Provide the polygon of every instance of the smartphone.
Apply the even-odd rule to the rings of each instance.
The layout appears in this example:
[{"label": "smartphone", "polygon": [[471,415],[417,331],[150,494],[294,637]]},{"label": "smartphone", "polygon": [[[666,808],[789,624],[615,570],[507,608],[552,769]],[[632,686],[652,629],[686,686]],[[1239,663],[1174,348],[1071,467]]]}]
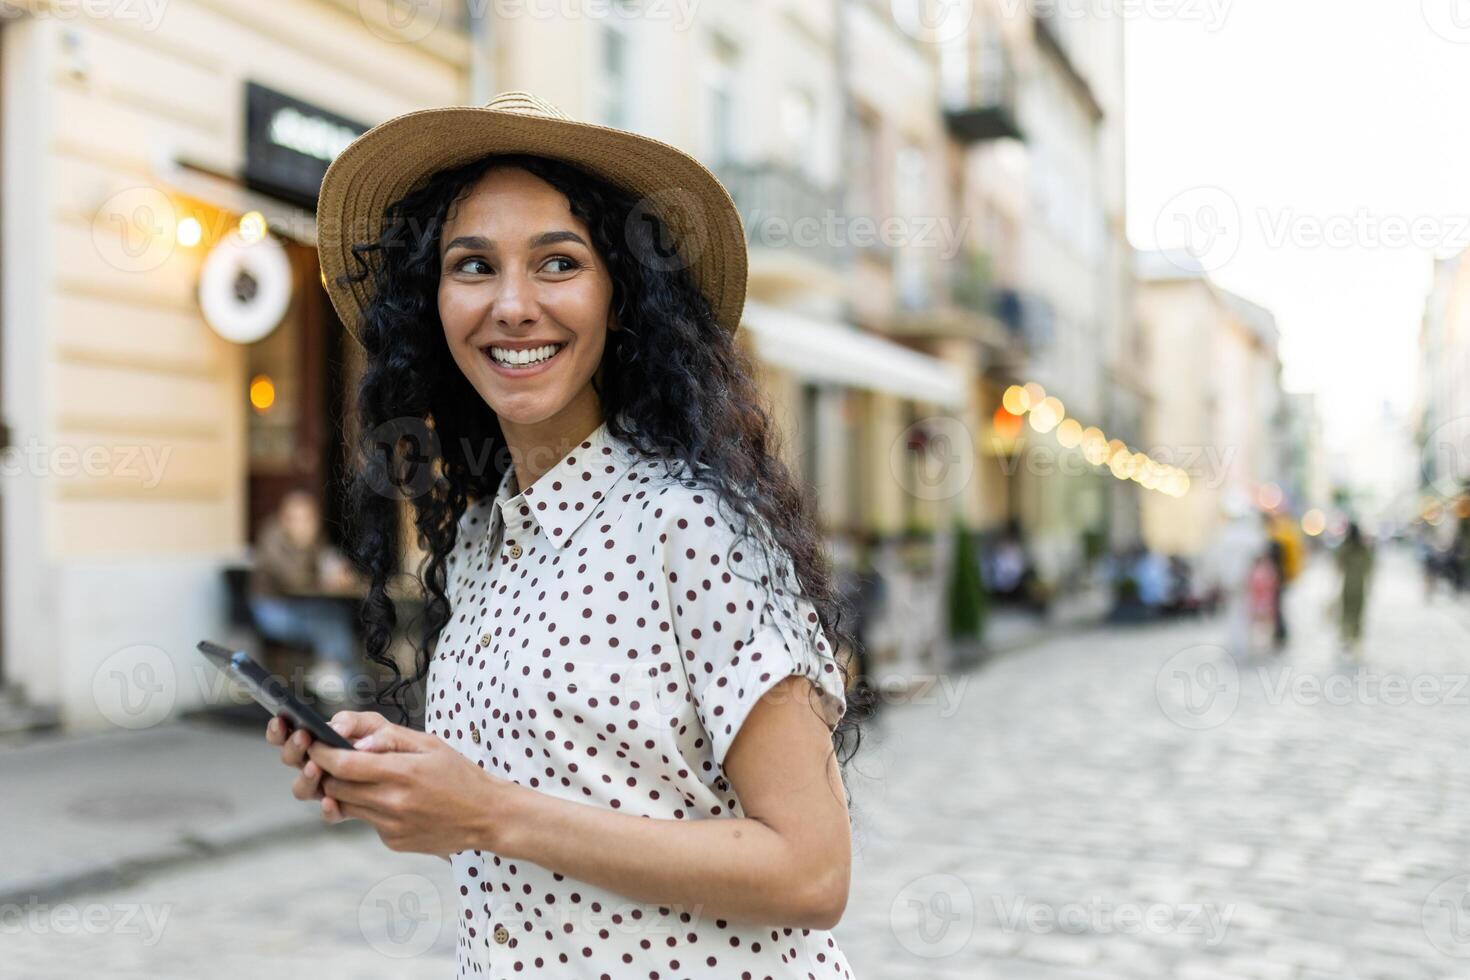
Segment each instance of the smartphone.
[{"label": "smartphone", "polygon": [[199,641],[197,648],[205,658],[227,677],[242,684],[256,701],[273,716],[283,716],[295,727],[309,731],[316,740],[335,747],[353,749],[352,744],[332,728],[321,714],[295,696],[279,677],[271,674],[244,651],[233,651],[209,641]]}]

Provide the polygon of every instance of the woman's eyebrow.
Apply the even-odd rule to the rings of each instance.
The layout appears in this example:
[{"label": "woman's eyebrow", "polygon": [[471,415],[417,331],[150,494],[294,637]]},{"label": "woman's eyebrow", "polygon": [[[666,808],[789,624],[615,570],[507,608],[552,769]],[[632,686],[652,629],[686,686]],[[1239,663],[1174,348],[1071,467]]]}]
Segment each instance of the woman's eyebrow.
[{"label": "woman's eyebrow", "polygon": [[[578,234],[569,230],[544,232],[528,240],[528,246],[533,249],[560,242],[576,242],[588,248],[587,242]],[[457,237],[449,242],[445,248],[446,252],[457,247],[489,251],[495,250],[495,244],[483,236],[470,235]]]}]

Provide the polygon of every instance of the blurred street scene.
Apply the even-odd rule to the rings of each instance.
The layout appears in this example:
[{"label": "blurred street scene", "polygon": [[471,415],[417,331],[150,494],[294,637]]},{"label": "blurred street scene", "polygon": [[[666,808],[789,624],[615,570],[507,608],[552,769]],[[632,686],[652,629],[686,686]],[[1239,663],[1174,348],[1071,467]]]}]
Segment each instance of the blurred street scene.
[{"label": "blurred street scene", "polygon": [[[442,976],[455,967],[447,864],[387,852],[371,833],[322,827],[262,738],[264,713],[229,689],[193,652],[201,638],[249,651],[325,707],[367,704],[382,675],[361,658],[361,580],[342,556],[344,454],[362,360],[322,288],[314,207],[324,169],[352,138],[395,114],[525,89],[579,118],[633,130],[687,148],[723,181],[741,213],[749,246],[749,293],[740,330],[780,423],[787,461],[811,491],[860,639],[845,655],[878,704],[850,773],[857,852],[851,901],[836,934],[859,977],[1422,978],[1470,975],[1470,877],[1462,812],[1470,613],[1470,140],[1443,126],[1443,97],[1470,81],[1470,31],[1450,0],[1347,14],[1325,4],[975,0],[276,0],[0,1],[0,826],[0,976]],[[401,541],[398,659],[411,664],[422,543]],[[1367,78],[1347,54],[1392,38],[1397,88]],[[1393,123],[1380,149],[1363,150],[1363,132]],[[1354,41],[1320,43],[1325,22]]]},{"label": "blurred street scene", "polygon": [[[1055,638],[886,706],[850,773],[855,835],[854,892],[837,936],[858,975],[867,978],[1293,980],[1458,977],[1470,948],[1463,922],[1470,777],[1461,748],[1470,733],[1470,685],[1462,653],[1470,639],[1470,610],[1444,599],[1426,605],[1411,554],[1389,556],[1372,604],[1371,671],[1341,664],[1324,615],[1335,582],[1323,565],[1307,572],[1291,604],[1305,634],[1288,656],[1233,660],[1219,647],[1219,623],[1188,621],[1085,631]],[[281,794],[275,759],[247,750],[243,736],[175,726],[161,730],[185,744],[229,751],[234,786],[202,780],[170,800],[174,815],[126,811],[124,789],[163,788],[155,765],[94,743],[74,777],[43,799],[57,836],[106,839],[124,851],[160,820],[191,829],[169,844],[187,855],[137,880],[80,886],[62,896],[35,900],[6,922],[7,975],[71,978],[103,964],[118,977],[437,977],[453,970],[454,881],[439,859],[386,852],[373,834],[346,825],[303,836],[315,816]],[[272,833],[213,852],[198,838],[248,816]],[[81,813],[76,775],[92,787],[110,813]],[[7,799],[5,825],[30,835],[45,831]],[[192,765],[179,746],[150,736],[149,747]],[[9,784],[37,785],[11,762],[1,771]]]}]

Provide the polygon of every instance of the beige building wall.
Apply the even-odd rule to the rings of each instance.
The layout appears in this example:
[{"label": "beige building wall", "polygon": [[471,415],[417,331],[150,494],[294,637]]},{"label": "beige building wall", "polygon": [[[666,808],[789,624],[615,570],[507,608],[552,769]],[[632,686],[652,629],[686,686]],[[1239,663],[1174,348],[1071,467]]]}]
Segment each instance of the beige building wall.
[{"label": "beige building wall", "polygon": [[[1217,403],[1221,396],[1215,352],[1228,315],[1213,288],[1204,279],[1178,278],[1141,282],[1136,295],[1137,313],[1148,342],[1151,362],[1171,365],[1169,370],[1155,374],[1152,400],[1144,420],[1145,446],[1178,452],[1200,452],[1205,458],[1218,447]],[[1144,542],[1150,549],[1169,554],[1200,555],[1208,545],[1218,521],[1220,495],[1219,476],[1206,464],[1186,468],[1192,483],[1189,491],[1182,499],[1147,491],[1141,499]]]},{"label": "beige building wall", "polygon": [[[193,644],[220,631],[224,609],[218,566],[244,549],[246,397],[243,348],[220,340],[202,321],[193,292],[203,252],[173,242],[176,200],[158,178],[168,162],[181,158],[232,175],[244,167],[245,82],[248,78],[367,124],[415,108],[461,101],[466,87],[467,40],[443,29],[418,42],[395,37],[375,3],[275,0],[269,3],[174,0],[153,26],[131,19],[51,15],[48,8],[0,26],[4,76],[4,410],[17,444],[35,443],[54,472],[28,472],[5,486],[5,671],[35,701],[60,704],[68,725],[101,725],[92,686],[115,664],[135,664],[139,646],[157,674],[170,674],[180,706],[196,693]],[[74,450],[109,462],[93,471],[62,476],[60,464]],[[157,474],[140,467],[149,458],[163,461]]]}]

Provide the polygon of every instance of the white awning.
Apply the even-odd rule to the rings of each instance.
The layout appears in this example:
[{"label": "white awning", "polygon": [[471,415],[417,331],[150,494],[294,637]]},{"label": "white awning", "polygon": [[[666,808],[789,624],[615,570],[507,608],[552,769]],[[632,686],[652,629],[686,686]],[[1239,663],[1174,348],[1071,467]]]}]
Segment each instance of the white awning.
[{"label": "white awning", "polygon": [[741,323],[752,333],[757,353],[764,361],[791,371],[806,380],[834,383],[957,408],[966,404],[966,380],[962,370],[939,359],[910,349],[867,332],[833,321],[821,320],[754,301],[746,301]]}]

